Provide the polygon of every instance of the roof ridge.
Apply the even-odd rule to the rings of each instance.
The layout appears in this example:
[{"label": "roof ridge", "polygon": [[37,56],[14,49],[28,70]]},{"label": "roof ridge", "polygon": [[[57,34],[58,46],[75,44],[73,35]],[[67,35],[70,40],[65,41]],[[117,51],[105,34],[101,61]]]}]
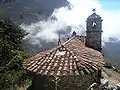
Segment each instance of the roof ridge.
[{"label": "roof ridge", "polygon": [[62,44],[60,45],[65,45],[66,44],[70,41],[76,37],[74,36]]}]

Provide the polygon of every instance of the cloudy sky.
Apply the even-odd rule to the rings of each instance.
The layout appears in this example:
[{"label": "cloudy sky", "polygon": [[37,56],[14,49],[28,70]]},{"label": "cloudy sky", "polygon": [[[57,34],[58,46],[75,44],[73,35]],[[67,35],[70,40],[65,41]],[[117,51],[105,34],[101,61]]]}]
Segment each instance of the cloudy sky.
[{"label": "cloudy sky", "polygon": [[103,29],[104,33],[103,34],[103,38],[106,38],[103,40],[108,40],[108,37],[112,37],[117,38],[120,40],[120,27],[119,22],[120,24],[119,20],[120,22],[120,0],[99,0],[98,2],[100,5],[102,9],[102,14],[101,12],[104,21],[103,24]]},{"label": "cloudy sky", "polygon": [[[51,16],[50,17],[47,21],[40,21],[36,23],[32,23],[31,25],[20,25],[30,33],[28,37],[33,37],[35,40],[32,41],[35,41],[36,39],[37,38],[43,38],[51,40],[56,38],[59,36],[54,33],[58,30],[60,30],[67,26],[71,26],[73,31],[74,29],[79,35],[83,34],[80,32],[85,32],[86,28],[86,20],[89,15],[92,14],[92,9],[95,8],[96,8],[97,11],[95,12],[98,14],[102,17],[103,21],[103,37],[102,37],[104,42],[108,42],[109,41],[109,37],[118,38],[120,41],[120,22],[119,24],[120,18],[120,0],[68,0],[71,4],[71,6],[69,7],[62,7],[58,9],[55,9]],[[51,20],[51,17],[55,16],[57,20]],[[33,35],[32,36],[33,31],[37,31],[37,33]],[[81,29],[78,29],[79,28]]]}]

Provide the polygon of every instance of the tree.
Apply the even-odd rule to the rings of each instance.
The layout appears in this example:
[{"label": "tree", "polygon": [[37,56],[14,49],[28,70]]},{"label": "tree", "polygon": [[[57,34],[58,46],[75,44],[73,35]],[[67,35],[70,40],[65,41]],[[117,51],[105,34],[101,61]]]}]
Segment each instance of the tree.
[{"label": "tree", "polygon": [[24,78],[26,77],[25,74],[26,73],[23,67],[23,60],[27,58],[28,56],[24,51],[22,45],[22,40],[27,34],[24,30],[17,25],[18,24],[13,23],[13,21],[8,18],[4,20],[0,20],[0,90],[4,88],[9,88],[12,84],[13,86],[21,84],[25,80]]}]

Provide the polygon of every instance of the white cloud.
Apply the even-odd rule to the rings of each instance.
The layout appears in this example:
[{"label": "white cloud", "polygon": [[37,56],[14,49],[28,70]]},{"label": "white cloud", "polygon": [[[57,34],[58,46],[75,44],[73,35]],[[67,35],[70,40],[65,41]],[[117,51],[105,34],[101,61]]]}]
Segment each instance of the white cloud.
[{"label": "white cloud", "polygon": [[[56,30],[60,30],[60,29],[65,27],[66,26],[72,26],[74,30],[75,28],[73,27],[79,27],[79,25],[83,25],[83,26],[85,29],[86,24],[86,20],[89,15],[92,14],[92,9],[95,8],[96,8],[97,12],[97,14],[101,14],[100,15],[103,19],[103,39],[104,41],[108,41],[109,39],[107,38],[111,37],[115,37],[120,38],[120,27],[119,23],[120,19],[120,12],[108,11],[104,10],[101,5],[97,0],[68,0],[72,5],[72,9],[70,10],[69,11],[68,7],[63,7],[59,9],[55,9],[53,13],[49,19],[48,21],[40,21],[36,23],[34,23],[30,25],[22,25],[23,28],[30,32],[29,38],[30,37],[32,36],[31,33],[36,30],[38,31],[34,36],[33,35],[34,39],[38,38],[38,37],[47,39],[51,40],[57,38],[58,36],[54,33]],[[79,30],[77,29],[76,28],[77,32],[82,32],[86,30],[84,29],[83,28]],[[56,20],[51,20],[51,17],[54,16],[58,19]]]},{"label": "white cloud", "polygon": [[116,12],[104,11],[103,16],[103,21],[104,19],[103,24],[103,32],[104,30],[103,37],[104,41],[109,41],[109,37],[117,38],[120,39],[120,27],[119,23],[120,19],[119,16],[120,18],[120,12]]}]

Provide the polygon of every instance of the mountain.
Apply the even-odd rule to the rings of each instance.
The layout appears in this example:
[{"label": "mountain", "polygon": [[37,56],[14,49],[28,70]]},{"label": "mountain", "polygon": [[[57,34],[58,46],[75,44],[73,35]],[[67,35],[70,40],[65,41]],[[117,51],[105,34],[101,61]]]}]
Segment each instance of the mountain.
[{"label": "mountain", "polygon": [[6,17],[9,17],[13,19],[14,21],[22,23],[29,23],[38,21],[42,19],[44,19],[51,15],[55,8],[59,8],[65,6],[67,6],[69,4],[67,0],[0,0],[0,19],[2,19]]},{"label": "mountain", "polygon": [[108,58],[109,61],[115,66],[120,69],[120,40],[116,41],[112,42],[114,41],[109,42],[105,42],[105,46],[103,48],[103,54],[104,54],[106,58]]}]

